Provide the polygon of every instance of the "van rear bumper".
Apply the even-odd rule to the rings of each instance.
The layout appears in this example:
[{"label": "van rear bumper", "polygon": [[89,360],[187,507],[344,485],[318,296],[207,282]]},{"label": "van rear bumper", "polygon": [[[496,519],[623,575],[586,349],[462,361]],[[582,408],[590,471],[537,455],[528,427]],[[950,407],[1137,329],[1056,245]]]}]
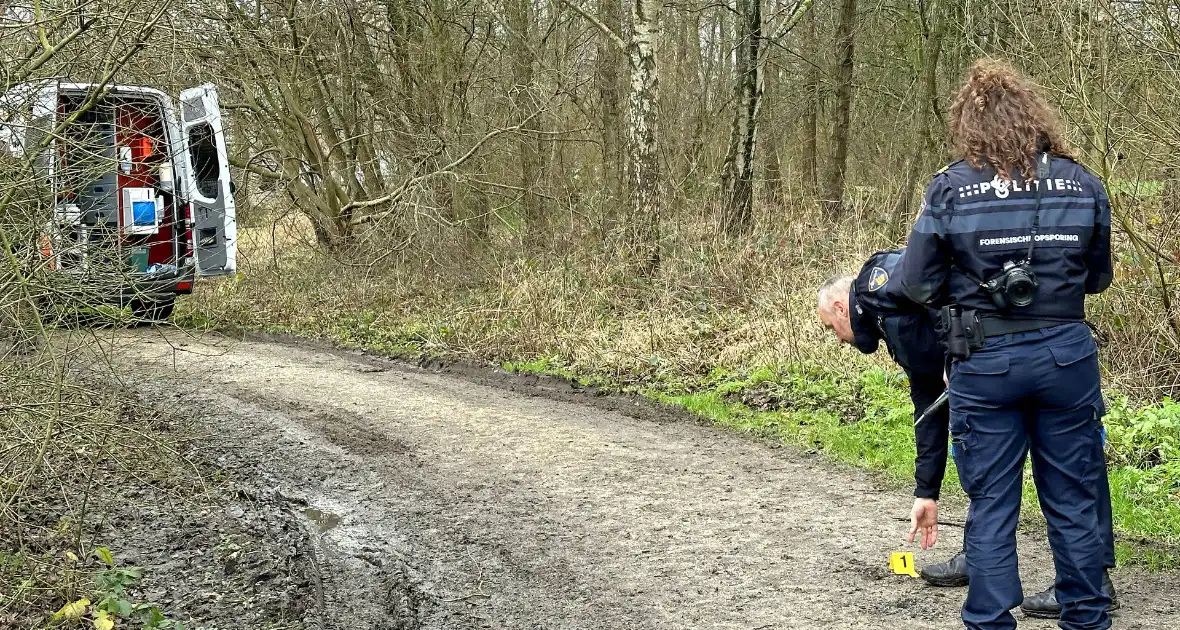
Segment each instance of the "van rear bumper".
[{"label": "van rear bumper", "polygon": [[173,302],[177,296],[191,293],[198,274],[195,265],[190,265],[151,274],[135,273],[130,274],[76,273],[71,270],[59,271],[59,280],[45,298],[51,302],[70,303],[82,306],[113,305],[121,308],[136,304]]},{"label": "van rear bumper", "polygon": [[145,274],[119,286],[116,292],[110,297],[121,305],[127,305],[134,301],[143,302],[165,302],[174,300],[177,295],[184,295],[191,294],[196,278],[196,269],[194,264],[178,268],[176,271],[154,274],[149,276]]}]

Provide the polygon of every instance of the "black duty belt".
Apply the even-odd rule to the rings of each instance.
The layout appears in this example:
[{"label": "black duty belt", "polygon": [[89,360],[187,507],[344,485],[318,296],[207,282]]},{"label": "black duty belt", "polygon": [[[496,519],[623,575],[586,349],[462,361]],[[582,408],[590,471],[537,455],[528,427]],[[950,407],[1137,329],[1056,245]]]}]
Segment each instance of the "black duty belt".
[{"label": "black duty belt", "polygon": [[984,337],[990,337],[1034,331],[1046,328],[1072,323],[1083,323],[1082,320],[1048,319],[1012,319],[984,315],[979,318]]}]

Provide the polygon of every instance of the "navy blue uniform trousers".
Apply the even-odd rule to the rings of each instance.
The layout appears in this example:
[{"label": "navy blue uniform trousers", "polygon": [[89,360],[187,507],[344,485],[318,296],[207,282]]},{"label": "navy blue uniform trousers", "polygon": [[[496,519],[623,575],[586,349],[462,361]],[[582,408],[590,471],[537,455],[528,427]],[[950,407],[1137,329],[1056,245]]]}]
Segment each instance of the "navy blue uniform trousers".
[{"label": "navy blue uniform trousers", "polygon": [[1016,534],[1021,502],[1024,464],[1031,451],[1033,473],[1056,564],[1056,595],[1063,608],[1059,624],[1063,630],[1104,630],[1110,627],[1109,598],[1102,591],[1103,569],[1113,565],[1113,542],[1109,533],[1110,504],[1102,442],[1102,403],[1096,346],[1087,327],[1081,323],[989,338],[967,361],[955,361],[950,372],[950,429],[953,451],[963,488],[971,500],[965,539],[970,586],[961,616],[968,630],[995,630],[1016,628],[1016,620],[1009,611],[1024,601],[1018,570]]}]

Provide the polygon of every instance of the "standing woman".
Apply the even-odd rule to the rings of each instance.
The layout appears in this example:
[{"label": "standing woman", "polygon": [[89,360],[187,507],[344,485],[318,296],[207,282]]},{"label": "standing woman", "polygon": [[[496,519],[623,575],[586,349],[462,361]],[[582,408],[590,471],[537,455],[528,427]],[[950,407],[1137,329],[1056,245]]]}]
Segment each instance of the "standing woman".
[{"label": "standing woman", "polygon": [[1102,630],[1110,627],[1110,596],[1102,589],[1106,566],[1113,564],[1113,544],[1107,533],[1109,500],[1101,433],[1102,402],[1096,345],[1084,320],[1085,295],[1103,292],[1112,281],[1109,201],[1101,181],[1074,161],[1055,113],[1029,82],[1004,63],[980,59],[973,66],[950,111],[950,133],[961,160],[941,170],[928,187],[902,263],[901,282],[910,299],[941,308],[953,362],[949,370],[952,448],[971,509],[965,540],[970,586],[961,617],[969,630],[997,630],[1017,627],[1010,610],[1023,602],[1015,544],[1025,459],[1031,450],[1035,480],[1057,567],[1056,595],[1061,607],[1060,627],[1066,630]]}]

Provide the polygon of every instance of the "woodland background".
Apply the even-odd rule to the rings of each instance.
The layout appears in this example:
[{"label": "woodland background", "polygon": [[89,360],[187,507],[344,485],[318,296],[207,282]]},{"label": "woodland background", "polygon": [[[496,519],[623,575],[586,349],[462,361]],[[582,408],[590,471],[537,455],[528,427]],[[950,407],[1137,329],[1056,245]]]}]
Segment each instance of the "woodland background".
[{"label": "woodland background", "polygon": [[[176,318],[182,327],[280,331],[405,356],[459,357],[549,373],[682,405],[723,424],[815,448],[903,481],[912,471],[912,438],[905,384],[888,359],[839,347],[815,321],[815,288],[832,273],[855,271],[870,252],[903,244],[928,177],[949,160],[945,113],[968,65],[980,57],[1004,58],[1033,78],[1060,110],[1085,165],[1106,181],[1113,201],[1116,281],[1088,313],[1112,341],[1101,354],[1110,405],[1108,449],[1123,556],[1174,567],[1180,532],[1180,407],[1171,402],[1180,378],[1180,7],[1171,1],[829,0],[433,0],[49,1],[0,3],[0,88],[43,77],[153,85],[168,92],[210,81],[220,90],[237,186],[240,276],[201,283]],[[153,431],[128,422],[128,398],[116,391],[101,394],[72,370],[71,353],[49,343],[59,322],[43,321],[34,307],[55,285],[27,256],[44,211],[28,198],[29,163],[0,163],[0,315],[13,346],[41,343],[33,357],[9,349],[0,359],[0,541],[0,584],[33,584],[0,602],[0,623],[6,615],[60,605],[63,575],[90,575],[75,565],[62,569],[63,548],[85,555],[83,518],[56,520],[46,514],[77,514],[76,484],[92,490],[95,470],[141,476],[142,458],[115,456]],[[161,436],[157,450],[175,455]]]}]

